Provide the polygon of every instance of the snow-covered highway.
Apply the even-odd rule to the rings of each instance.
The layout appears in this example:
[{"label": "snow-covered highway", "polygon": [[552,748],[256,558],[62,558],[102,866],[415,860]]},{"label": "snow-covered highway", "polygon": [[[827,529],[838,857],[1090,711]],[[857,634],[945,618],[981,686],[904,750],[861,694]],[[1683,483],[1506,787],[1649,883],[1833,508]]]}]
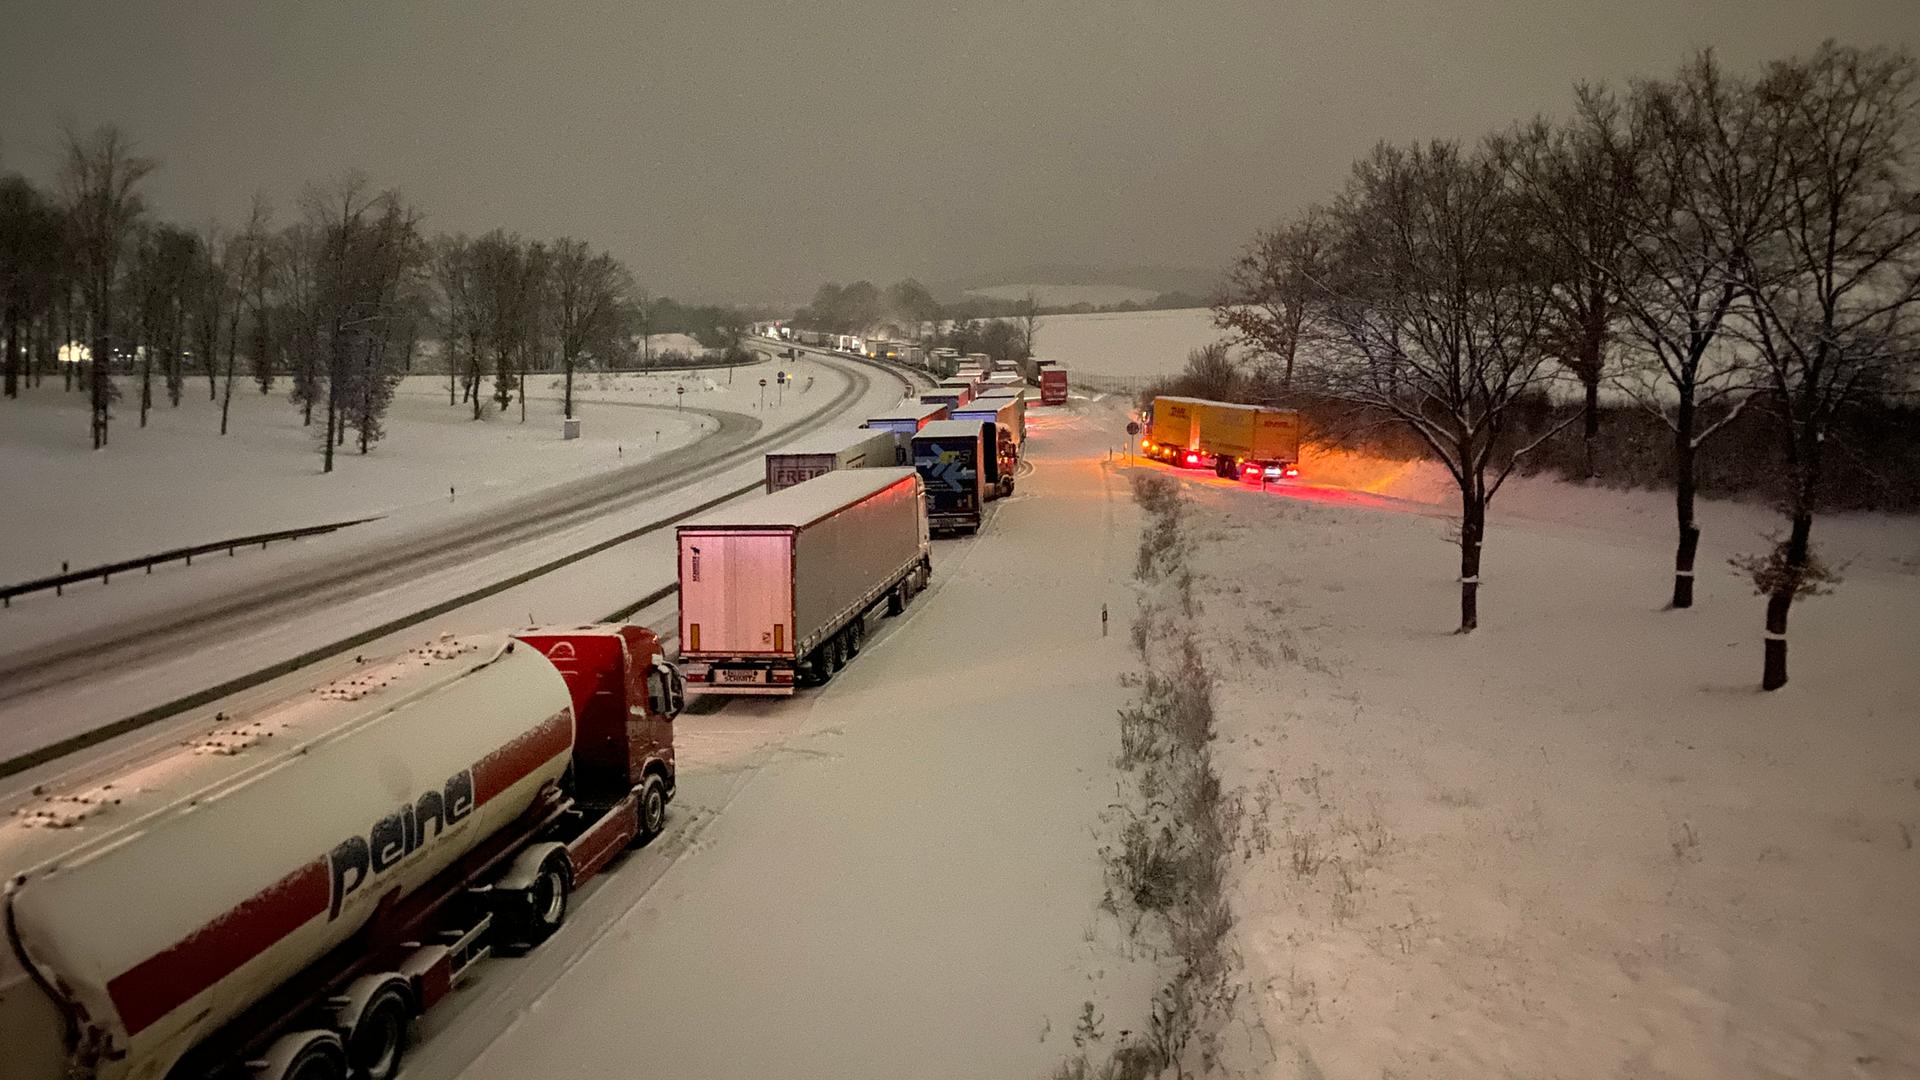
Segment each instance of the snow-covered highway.
[{"label": "snow-covered highway", "polygon": [[[231,561],[223,558],[164,570],[153,578],[10,609],[0,664],[0,760],[25,764],[115,722],[154,720],[210,687],[249,682],[265,668],[378,646],[365,635],[384,628],[409,641],[481,599],[511,590],[518,612],[489,625],[562,617],[548,596],[592,595],[584,610],[567,605],[567,618],[597,618],[673,579],[671,553],[637,557],[631,545],[646,528],[750,487],[761,474],[763,452],[814,426],[857,425],[868,413],[896,402],[906,387],[902,375],[841,359],[809,356],[822,372],[821,382],[768,425],[753,415],[715,411],[716,430],[708,437],[640,464],[565,482],[487,507],[483,514],[438,520],[409,531],[379,523]],[[219,700],[196,702],[216,710]]]}]

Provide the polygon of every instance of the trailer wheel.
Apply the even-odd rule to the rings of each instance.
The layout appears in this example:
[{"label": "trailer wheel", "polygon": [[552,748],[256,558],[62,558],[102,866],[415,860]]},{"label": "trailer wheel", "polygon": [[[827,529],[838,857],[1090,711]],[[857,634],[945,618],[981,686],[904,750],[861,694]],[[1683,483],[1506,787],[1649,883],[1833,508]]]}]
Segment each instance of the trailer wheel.
[{"label": "trailer wheel", "polygon": [[531,881],[524,887],[506,891],[500,896],[504,902],[500,915],[504,918],[507,943],[523,949],[530,949],[544,942],[563,924],[567,913],[571,880],[571,868],[564,848],[549,853],[540,863]]},{"label": "trailer wheel", "polygon": [[346,1049],[338,1035],[325,1029],[287,1033],[276,1040],[261,1059],[247,1063],[253,1080],[347,1080],[349,1069]]},{"label": "trailer wheel", "polygon": [[847,660],[847,645],[845,631],[832,639],[827,646],[831,670],[836,673],[845,667]]},{"label": "trailer wheel", "polygon": [[866,634],[864,616],[860,616],[851,623],[846,632],[847,636],[847,654],[849,661],[852,657],[857,657],[864,644]]},{"label": "trailer wheel", "polygon": [[643,783],[639,797],[638,813],[639,817],[638,830],[632,846],[637,847],[643,846],[658,836],[664,827],[666,807],[665,785],[658,775],[649,775]]},{"label": "trailer wheel", "polygon": [[382,987],[366,1003],[347,1040],[348,1058],[357,1075],[368,1080],[389,1080],[398,1073],[406,1048],[413,1011],[403,983],[395,982]]}]

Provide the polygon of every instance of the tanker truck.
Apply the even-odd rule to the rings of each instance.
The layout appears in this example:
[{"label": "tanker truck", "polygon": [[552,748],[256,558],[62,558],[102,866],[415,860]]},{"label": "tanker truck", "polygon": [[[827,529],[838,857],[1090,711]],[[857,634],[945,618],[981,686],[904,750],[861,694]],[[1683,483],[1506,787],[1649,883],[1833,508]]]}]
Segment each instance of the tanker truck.
[{"label": "tanker truck", "polygon": [[229,717],[166,750],[48,790],[38,788],[1,823],[0,1076],[8,1080],[188,1080],[239,1076],[265,1080],[387,1080],[398,1071],[412,1019],[448,995],[469,967],[495,950],[528,950],[555,932],[567,914],[569,892],[660,830],[675,781],[672,724],[685,690],[652,631],[634,626],[593,625],[436,640],[263,708]]}]

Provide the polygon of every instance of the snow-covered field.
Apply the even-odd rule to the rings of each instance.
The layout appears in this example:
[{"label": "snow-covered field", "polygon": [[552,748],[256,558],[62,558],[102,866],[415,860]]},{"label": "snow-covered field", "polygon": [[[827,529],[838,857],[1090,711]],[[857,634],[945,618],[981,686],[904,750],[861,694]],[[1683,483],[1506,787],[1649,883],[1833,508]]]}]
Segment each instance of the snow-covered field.
[{"label": "snow-covered field", "polygon": [[[581,408],[583,438],[562,441],[558,404],[537,376],[524,425],[516,405],[503,414],[490,404],[484,420],[472,421],[470,407],[447,405],[445,382],[428,377],[405,379],[387,419],[388,436],[363,458],[351,444],[338,450],[334,474],[321,474],[317,436],[281,394],[236,391],[228,436],[218,436],[218,405],[189,391],[178,409],[160,404],[143,431],[123,396],[107,451],[89,449],[85,396],[48,385],[0,406],[0,503],[10,508],[0,535],[0,580],[14,581],[58,572],[63,559],[76,568],[232,536],[446,505],[489,498],[636,462],[696,439],[716,424],[696,413],[678,412],[660,391],[649,392],[664,376],[621,376],[603,398],[652,408]],[[689,405],[710,404],[716,395],[689,393]],[[138,394],[128,382],[122,394]]]},{"label": "snow-covered field", "polygon": [[1099,376],[1109,381],[1140,382],[1180,372],[1190,351],[1220,339],[1223,333],[1213,325],[1208,308],[1052,316],[1043,317],[1036,333],[1036,354],[1065,363],[1076,377]]},{"label": "snow-covered field", "polygon": [[1762,507],[1708,505],[1697,608],[1663,612],[1674,542],[1661,498],[1526,480],[1496,498],[1482,577],[1480,630],[1460,637],[1446,491],[1425,466],[1321,460],[1318,470],[1361,489],[1304,486],[1276,495],[1191,476],[1186,521],[1207,656],[1219,681],[1216,765],[1246,811],[1234,900],[1246,1017],[1266,1038],[1230,1041],[1237,1073],[1275,1076],[1776,1077],[1920,1075],[1920,737],[1913,627],[1920,622],[1920,522],[1868,517],[1819,522],[1814,536],[1851,569],[1837,593],[1795,605],[1791,637],[1793,682],[1776,694],[1758,692],[1762,604],[1725,564],[1776,524]]},{"label": "snow-covered field", "polygon": [[970,289],[965,295],[1003,301],[1020,301],[1031,295],[1043,306],[1067,306],[1083,303],[1096,306],[1115,305],[1128,302],[1147,303],[1158,295],[1151,289],[1114,285],[1084,285],[1009,284]]}]

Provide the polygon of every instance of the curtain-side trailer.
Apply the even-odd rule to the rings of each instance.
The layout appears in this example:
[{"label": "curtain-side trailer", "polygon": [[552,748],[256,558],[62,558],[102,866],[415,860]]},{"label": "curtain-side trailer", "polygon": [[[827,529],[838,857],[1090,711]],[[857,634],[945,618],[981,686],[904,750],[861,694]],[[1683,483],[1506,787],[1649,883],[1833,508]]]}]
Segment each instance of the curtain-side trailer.
[{"label": "curtain-side trailer", "polygon": [[1186,468],[1210,468],[1222,477],[1255,480],[1278,480],[1297,476],[1301,434],[1300,416],[1295,410],[1176,396],[1159,396],[1151,404],[1141,448],[1149,456]]},{"label": "curtain-side trailer", "polygon": [[765,455],[767,493],[772,493],[795,485],[819,475],[841,469],[901,465],[901,438],[890,430],[852,429],[813,432]]},{"label": "curtain-side trailer", "polygon": [[678,526],[680,659],[691,693],[790,696],[798,687],[823,683],[860,651],[866,636],[866,618],[879,607],[895,615],[931,580],[931,552],[922,485],[917,473],[907,468],[869,468],[826,473],[776,493],[715,510]]}]

